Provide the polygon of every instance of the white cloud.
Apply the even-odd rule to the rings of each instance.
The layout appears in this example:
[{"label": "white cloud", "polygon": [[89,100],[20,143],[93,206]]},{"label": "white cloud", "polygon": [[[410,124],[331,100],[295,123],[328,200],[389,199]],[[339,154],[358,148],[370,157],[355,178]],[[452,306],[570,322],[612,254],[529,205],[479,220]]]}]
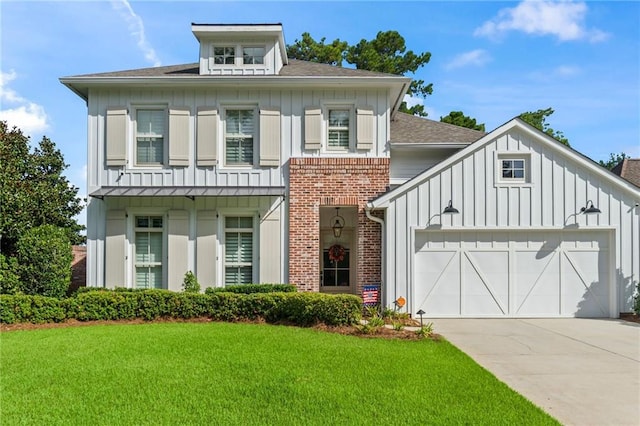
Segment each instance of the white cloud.
[{"label": "white cloud", "polygon": [[553,69],[538,70],[528,74],[529,78],[535,81],[542,82],[546,82],[557,81],[577,76],[582,73],[582,69],[576,66],[568,65],[560,65]]},{"label": "white cloud", "polygon": [[586,29],[584,22],[587,11],[587,6],[585,2],[534,0],[525,0],[513,8],[506,8],[499,11],[497,17],[485,23],[474,31],[474,35],[495,38],[500,36],[509,31],[518,31],[534,35],[551,35],[557,37],[560,41],[581,40],[588,40],[592,42],[604,41],[610,35],[598,29]]},{"label": "white cloud", "polygon": [[408,94],[404,94],[403,101],[407,103],[407,107],[410,108],[417,105],[424,105],[424,112],[428,113],[428,118],[433,119],[437,116],[436,111],[432,108],[424,104],[424,99],[416,97],[413,97]]},{"label": "white cloud", "polygon": [[114,9],[118,11],[123,18],[127,22],[131,36],[137,40],[137,45],[144,55],[145,59],[150,62],[154,66],[160,66],[161,62],[152,46],[151,46],[146,38],[144,24],[141,18],[133,10],[128,0],[114,0],[111,2]]},{"label": "white cloud", "polygon": [[480,49],[475,50],[471,51],[460,54],[453,58],[454,59],[445,65],[445,69],[449,69],[447,70],[469,66],[482,66],[491,61],[491,58],[487,51]]},{"label": "white cloud", "polygon": [[24,134],[31,136],[44,132],[49,128],[48,117],[43,107],[19,95],[16,91],[9,87],[9,83],[17,78],[17,74],[13,70],[8,73],[0,72],[0,100],[3,106],[10,106],[7,108],[0,110],[0,120],[6,121],[10,128],[14,126],[18,127]]}]

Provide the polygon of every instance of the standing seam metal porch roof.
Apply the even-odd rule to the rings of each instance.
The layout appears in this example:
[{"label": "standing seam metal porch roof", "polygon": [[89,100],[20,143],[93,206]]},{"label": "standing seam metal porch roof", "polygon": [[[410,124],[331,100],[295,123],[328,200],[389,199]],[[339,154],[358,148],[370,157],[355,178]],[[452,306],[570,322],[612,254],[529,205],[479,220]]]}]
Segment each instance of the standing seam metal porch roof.
[{"label": "standing seam metal porch roof", "polygon": [[167,197],[182,196],[192,198],[192,197],[253,196],[285,196],[285,187],[103,187],[89,194],[89,196],[101,199],[105,197]]}]

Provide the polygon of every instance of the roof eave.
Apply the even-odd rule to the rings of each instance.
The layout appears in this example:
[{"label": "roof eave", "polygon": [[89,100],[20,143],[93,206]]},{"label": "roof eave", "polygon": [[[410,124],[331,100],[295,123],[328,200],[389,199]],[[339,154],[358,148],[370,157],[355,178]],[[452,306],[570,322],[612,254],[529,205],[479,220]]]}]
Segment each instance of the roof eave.
[{"label": "roof eave", "polygon": [[383,86],[399,88],[397,94],[392,93],[392,99],[395,99],[394,110],[398,109],[401,102],[403,92],[411,80],[403,77],[389,76],[362,77],[326,76],[225,76],[154,76],[122,77],[79,76],[75,77],[63,77],[58,80],[86,101],[88,97],[88,89],[92,87],[111,86],[167,86],[175,85],[180,86],[200,86],[214,84],[218,86],[258,85],[267,84],[277,87],[287,86],[292,87],[308,87],[311,81],[319,86],[325,86],[347,85],[353,87],[368,87]]}]

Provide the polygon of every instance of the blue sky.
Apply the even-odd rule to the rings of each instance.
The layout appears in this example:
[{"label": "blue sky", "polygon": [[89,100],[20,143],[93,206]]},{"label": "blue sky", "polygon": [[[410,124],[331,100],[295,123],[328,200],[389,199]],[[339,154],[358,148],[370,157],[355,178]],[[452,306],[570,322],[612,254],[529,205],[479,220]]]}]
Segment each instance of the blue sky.
[{"label": "blue sky", "polygon": [[176,2],[162,1],[40,2],[0,0],[1,51],[0,119],[19,127],[36,142],[45,134],[57,144],[70,166],[66,174],[85,196],[86,150],[86,106],[82,100],[57,81],[62,76],[196,62],[198,57],[198,44],[190,29],[191,23],[283,23],[286,43],[291,44],[307,31],[316,39],[324,37],[329,41],[339,38],[353,44],[363,38],[374,39],[378,31],[397,30],[406,40],[407,48],[416,52],[432,52],[431,62],[411,76],[434,84],[434,93],[424,101],[429,117],[436,120],[454,110],[461,110],[491,130],[523,112],[551,107],[556,110],[549,120],[551,127],[564,133],[573,147],[594,160],[607,159],[611,152],[640,157],[640,2],[523,1],[519,2],[371,2],[250,2],[244,1]]}]

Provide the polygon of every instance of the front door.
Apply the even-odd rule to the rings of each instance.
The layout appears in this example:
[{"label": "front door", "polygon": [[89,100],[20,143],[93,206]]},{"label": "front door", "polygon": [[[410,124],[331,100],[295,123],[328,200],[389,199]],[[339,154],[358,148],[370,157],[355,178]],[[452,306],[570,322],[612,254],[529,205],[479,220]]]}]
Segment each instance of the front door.
[{"label": "front door", "polygon": [[336,293],[355,293],[355,270],[356,260],[355,245],[353,241],[354,233],[349,230],[344,230],[340,238],[336,239],[331,230],[321,232],[321,255],[320,288],[321,292]]}]

